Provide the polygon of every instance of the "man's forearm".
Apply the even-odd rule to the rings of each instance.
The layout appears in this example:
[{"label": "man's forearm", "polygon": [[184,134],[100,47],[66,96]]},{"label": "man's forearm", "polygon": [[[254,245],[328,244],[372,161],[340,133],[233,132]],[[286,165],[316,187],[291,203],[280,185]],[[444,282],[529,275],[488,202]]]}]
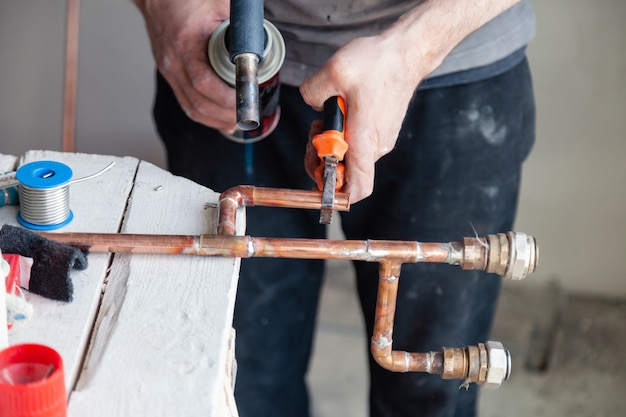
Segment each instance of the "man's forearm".
[{"label": "man's forearm", "polygon": [[479,28],[520,1],[519,0],[427,0],[402,16],[390,28],[383,32],[380,36],[391,38],[396,45],[404,51],[407,68],[415,68],[420,70],[415,71],[415,86],[426,76],[437,68],[448,54],[465,38]]}]

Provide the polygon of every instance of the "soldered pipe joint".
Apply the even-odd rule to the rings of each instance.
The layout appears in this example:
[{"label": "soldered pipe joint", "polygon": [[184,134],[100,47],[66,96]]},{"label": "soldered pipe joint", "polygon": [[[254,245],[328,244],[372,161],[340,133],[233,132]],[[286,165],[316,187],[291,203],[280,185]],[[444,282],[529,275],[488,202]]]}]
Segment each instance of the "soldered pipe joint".
[{"label": "soldered pipe joint", "polygon": [[258,74],[259,56],[253,53],[242,53],[234,57],[235,71],[235,76],[237,128],[241,130],[248,131],[257,129],[260,125],[260,103],[258,79],[257,74]]}]

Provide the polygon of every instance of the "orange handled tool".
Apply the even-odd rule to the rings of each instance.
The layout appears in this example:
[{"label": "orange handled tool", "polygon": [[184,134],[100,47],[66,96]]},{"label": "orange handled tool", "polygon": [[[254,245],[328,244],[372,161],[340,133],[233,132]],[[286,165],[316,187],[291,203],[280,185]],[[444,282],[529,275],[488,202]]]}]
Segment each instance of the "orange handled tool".
[{"label": "orange handled tool", "polygon": [[321,162],[314,172],[316,183],[322,194],[320,223],[329,225],[332,221],[332,215],[336,190],[341,190],[344,184],[344,169],[343,160],[349,146],[344,139],[345,131],[346,107],[345,102],[342,97],[336,96],[325,100],[324,107],[323,132],[313,138],[312,143],[316,150]]}]

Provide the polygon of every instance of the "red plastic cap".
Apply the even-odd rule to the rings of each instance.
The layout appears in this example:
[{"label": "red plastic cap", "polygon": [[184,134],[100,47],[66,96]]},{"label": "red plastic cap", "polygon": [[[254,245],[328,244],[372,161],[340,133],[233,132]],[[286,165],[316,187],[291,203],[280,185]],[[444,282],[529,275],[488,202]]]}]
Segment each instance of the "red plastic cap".
[{"label": "red plastic cap", "polygon": [[12,346],[0,351],[0,417],[67,417],[67,398],[65,386],[63,364],[61,356],[52,348],[36,344],[22,344]]}]

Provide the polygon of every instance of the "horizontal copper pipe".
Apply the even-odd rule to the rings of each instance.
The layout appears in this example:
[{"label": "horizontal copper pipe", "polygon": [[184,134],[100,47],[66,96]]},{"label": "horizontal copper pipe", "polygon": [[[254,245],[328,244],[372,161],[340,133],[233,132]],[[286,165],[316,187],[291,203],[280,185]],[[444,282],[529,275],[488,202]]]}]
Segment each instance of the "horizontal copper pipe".
[{"label": "horizontal copper pipe", "polygon": [[377,262],[393,260],[398,263],[430,262],[459,264],[463,259],[455,248],[459,243],[428,243],[412,241],[360,240],[336,240],[285,238],[259,238],[247,236],[209,235],[170,235],[142,234],[37,232],[42,237],[93,252],[119,252],[165,254],[180,254],[245,258],[259,257],[313,259],[338,259]]},{"label": "horizontal copper pipe", "polygon": [[[277,189],[273,188],[253,187],[253,189],[249,196],[249,201],[247,205],[278,207],[309,209],[321,209],[321,192],[316,190],[309,191],[305,190]],[[335,194],[335,204],[334,209],[341,211],[349,211],[349,194],[340,192]],[[233,191],[237,192],[238,187],[234,187]]]},{"label": "horizontal copper pipe", "polygon": [[[486,261],[498,255],[501,248],[489,246],[477,256],[473,241],[441,243],[410,241],[372,240],[337,240],[290,238],[268,238],[244,236],[216,235],[174,235],[142,234],[37,232],[43,237],[94,252],[115,252],[180,254],[245,258],[258,257],[312,259],[332,259],[355,260],[381,263],[381,271],[387,271],[382,267],[398,271],[401,263],[446,263],[460,266],[465,269],[474,269],[491,271]],[[514,279],[519,279],[534,271],[537,257],[526,260]],[[517,252],[514,258],[511,253],[503,262],[510,264],[519,263],[523,253]],[[502,274],[509,273],[508,268],[502,268]],[[532,255],[536,250],[533,245],[529,250]]]}]

